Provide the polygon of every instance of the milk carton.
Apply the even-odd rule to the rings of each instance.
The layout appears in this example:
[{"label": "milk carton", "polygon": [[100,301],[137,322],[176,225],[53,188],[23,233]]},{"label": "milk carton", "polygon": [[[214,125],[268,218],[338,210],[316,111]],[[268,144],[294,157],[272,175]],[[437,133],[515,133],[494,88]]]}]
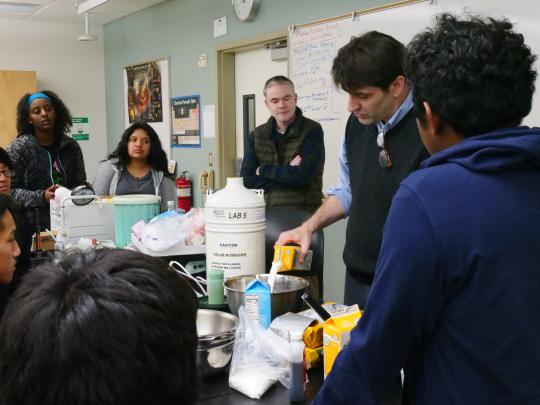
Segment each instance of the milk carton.
[{"label": "milk carton", "polygon": [[248,284],[245,289],[245,309],[252,319],[259,321],[264,328],[268,328],[271,322],[271,299],[270,286],[257,277]]}]

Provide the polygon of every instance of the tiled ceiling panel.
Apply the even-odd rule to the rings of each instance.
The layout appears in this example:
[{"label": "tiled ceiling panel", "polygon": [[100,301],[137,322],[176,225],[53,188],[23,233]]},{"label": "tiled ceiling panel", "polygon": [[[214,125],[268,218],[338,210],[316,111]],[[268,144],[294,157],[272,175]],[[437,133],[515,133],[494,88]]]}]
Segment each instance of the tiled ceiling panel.
[{"label": "tiled ceiling panel", "polygon": [[[23,19],[31,21],[43,21],[69,23],[79,24],[84,17],[77,15],[77,5],[85,2],[81,0],[0,0],[0,19],[10,18],[11,19]],[[105,24],[161,2],[165,0],[109,0],[90,11],[91,24]]]}]

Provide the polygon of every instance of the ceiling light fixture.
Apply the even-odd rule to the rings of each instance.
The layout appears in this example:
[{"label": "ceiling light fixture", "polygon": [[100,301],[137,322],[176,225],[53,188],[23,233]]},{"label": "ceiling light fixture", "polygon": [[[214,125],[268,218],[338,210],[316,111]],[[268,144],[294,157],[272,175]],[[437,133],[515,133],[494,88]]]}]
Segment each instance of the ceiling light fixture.
[{"label": "ceiling light fixture", "polygon": [[89,33],[89,16],[87,11],[85,14],[85,33],[78,36],[78,41],[92,41],[97,39],[97,37]]},{"label": "ceiling light fixture", "polygon": [[111,0],[86,0],[77,5],[77,12],[79,15],[87,12]]}]

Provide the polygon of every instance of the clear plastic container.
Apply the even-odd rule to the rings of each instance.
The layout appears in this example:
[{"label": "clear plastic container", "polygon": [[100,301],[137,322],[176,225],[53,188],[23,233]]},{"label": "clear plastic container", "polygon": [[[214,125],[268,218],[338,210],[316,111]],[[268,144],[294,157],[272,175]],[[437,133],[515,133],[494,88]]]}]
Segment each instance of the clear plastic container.
[{"label": "clear plastic container", "polygon": [[291,384],[289,392],[290,402],[304,402],[306,398],[305,396],[306,384],[306,376],[305,359],[304,355],[305,345],[303,341],[303,331],[291,333],[290,346],[290,368]]},{"label": "clear plastic container", "polygon": [[64,249],[65,249],[65,245],[63,236],[60,232],[56,237],[55,239],[54,252],[54,263],[57,263],[61,261]]}]

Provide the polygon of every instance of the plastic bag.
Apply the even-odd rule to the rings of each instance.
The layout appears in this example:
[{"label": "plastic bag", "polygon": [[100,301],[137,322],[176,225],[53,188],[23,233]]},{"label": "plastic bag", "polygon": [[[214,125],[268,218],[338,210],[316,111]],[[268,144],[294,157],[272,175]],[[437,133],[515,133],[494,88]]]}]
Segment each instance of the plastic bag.
[{"label": "plastic bag", "polygon": [[204,245],[205,238],[204,229],[204,216],[203,209],[195,208],[184,214],[180,214],[174,211],[168,211],[153,218],[140,232],[142,244],[147,248],[153,251],[160,252],[171,248],[175,246],[192,245]]},{"label": "plastic bag", "polygon": [[259,399],[276,381],[280,381],[288,389],[290,385],[289,360],[289,342],[277,335],[269,329],[265,329],[256,321],[252,320],[242,305],[239,310],[240,321],[236,333],[235,342],[229,377],[229,386],[234,389],[253,399]]}]

